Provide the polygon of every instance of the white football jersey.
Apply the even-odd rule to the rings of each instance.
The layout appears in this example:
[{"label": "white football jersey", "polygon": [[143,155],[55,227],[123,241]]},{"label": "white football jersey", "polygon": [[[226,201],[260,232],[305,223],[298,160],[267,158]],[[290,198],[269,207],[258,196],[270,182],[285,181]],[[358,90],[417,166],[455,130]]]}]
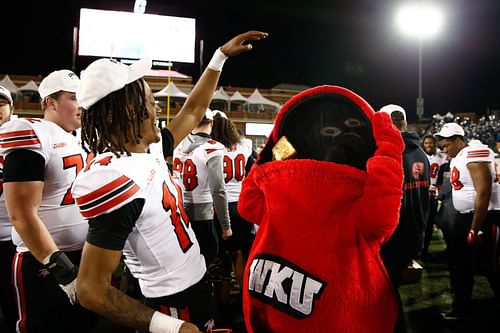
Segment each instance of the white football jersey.
[{"label": "white football jersey", "polygon": [[438,175],[440,167],[444,164],[447,163],[446,155],[444,153],[440,152],[436,152],[435,154],[431,155],[425,154],[428,158],[430,166],[430,177],[431,185],[434,186],[436,185]]},{"label": "white football jersey", "polygon": [[3,163],[4,161],[3,156],[0,156],[0,242],[8,241],[11,240],[11,235],[12,225],[9,219],[8,214],[5,203],[3,192]]},{"label": "white football jersey", "polygon": [[[28,149],[41,155],[45,161],[45,172],[43,194],[38,214],[61,251],[69,251],[80,250],[83,246],[88,229],[87,223],[81,216],[71,194],[71,186],[77,174],[84,166],[86,155],[81,147],[79,138],[65,131],[53,122],[38,118],[19,118],[5,123],[0,129],[0,155],[5,159],[12,151],[20,149]],[[17,247],[17,251],[21,252],[28,251],[28,249],[17,232],[12,227],[12,240]],[[0,215],[2,219],[6,219],[5,203],[2,199]]]},{"label": "white football jersey", "polygon": [[224,155],[224,179],[226,187],[228,202],[237,202],[241,191],[241,185],[245,175],[245,169],[247,161],[252,152],[252,147],[247,144],[242,142],[231,148],[226,148]]},{"label": "white football jersey", "polygon": [[450,161],[450,181],[452,185],[453,193],[453,205],[458,212],[467,213],[474,210],[474,202],[476,194],[470,173],[466,165],[472,162],[488,162],[490,171],[492,178],[492,189],[489,203],[488,210],[500,210],[500,187],[493,162],[494,158],[493,153],[487,146],[477,142],[471,142],[457,154],[457,156]]},{"label": "white football jersey", "polygon": [[212,203],[213,200],[209,185],[207,164],[209,160],[216,157],[223,158],[224,154],[225,148],[222,144],[214,140],[209,139],[204,143],[194,149],[187,152],[183,148],[184,145],[182,141],[174,150],[173,159],[173,170],[174,177],[182,187],[184,196],[184,200],[186,204]]},{"label": "white football jersey", "polygon": [[174,181],[162,156],[158,154],[134,153],[130,156],[123,155],[119,159],[112,153],[105,153],[96,156],[85,170],[79,174],[73,186],[73,195],[84,218],[89,219],[114,211],[137,198],[145,199],[144,206],[132,232],[128,236],[123,252],[126,264],[132,273],[139,281],[142,293],[147,297],[160,297],[174,294],[184,290],[200,280],[206,272],[204,257],[200,254],[200,248],[183,208],[181,189]]},{"label": "white football jersey", "polygon": [[500,184],[500,154],[499,154],[497,155],[496,155],[495,159],[494,159],[496,171],[497,177],[498,175],[497,179]]}]

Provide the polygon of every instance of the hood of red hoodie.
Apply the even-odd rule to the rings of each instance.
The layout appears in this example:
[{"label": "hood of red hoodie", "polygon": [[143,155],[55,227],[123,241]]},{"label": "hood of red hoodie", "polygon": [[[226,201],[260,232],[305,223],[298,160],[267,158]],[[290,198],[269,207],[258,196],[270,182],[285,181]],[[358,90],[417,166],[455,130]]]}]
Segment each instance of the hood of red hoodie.
[{"label": "hood of red hoodie", "polygon": [[324,85],[308,89],[294,96],[282,106],[276,118],[274,127],[257,161],[257,165],[273,161],[272,149],[281,137],[285,136],[296,151],[295,159],[306,159],[338,163],[348,165],[362,170],[366,170],[366,161],[373,155],[376,148],[371,126],[371,118],[374,113],[373,109],[362,97],[343,87],[330,85]]}]

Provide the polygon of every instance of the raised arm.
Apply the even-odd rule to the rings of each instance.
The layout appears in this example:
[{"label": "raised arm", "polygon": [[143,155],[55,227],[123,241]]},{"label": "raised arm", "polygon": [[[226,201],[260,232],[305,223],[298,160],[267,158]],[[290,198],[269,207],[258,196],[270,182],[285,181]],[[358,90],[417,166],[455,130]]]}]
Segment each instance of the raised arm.
[{"label": "raised arm", "polygon": [[174,140],[174,147],[198,125],[208,107],[216,87],[224,61],[228,57],[234,56],[252,49],[252,45],[246,43],[252,40],[259,40],[267,37],[267,33],[258,31],[248,31],[232,38],[216,51],[211,61],[192,90],[182,108],[175,118],[167,125],[168,130],[171,132]]}]

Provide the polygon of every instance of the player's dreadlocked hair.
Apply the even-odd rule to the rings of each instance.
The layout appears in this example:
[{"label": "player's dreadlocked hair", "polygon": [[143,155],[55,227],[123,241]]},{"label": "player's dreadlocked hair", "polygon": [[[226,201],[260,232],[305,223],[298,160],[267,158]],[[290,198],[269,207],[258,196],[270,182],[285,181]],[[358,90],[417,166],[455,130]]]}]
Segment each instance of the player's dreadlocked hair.
[{"label": "player's dreadlocked hair", "polygon": [[216,113],[214,116],[213,125],[211,134],[211,138],[223,144],[227,148],[233,147],[240,142],[240,137],[232,121],[221,116],[220,114]]},{"label": "player's dreadlocked hair", "polygon": [[95,154],[104,152],[105,150],[110,151],[117,155],[124,153],[130,156],[130,152],[125,148],[125,144],[131,142],[139,143],[139,141],[142,137],[141,132],[141,124],[148,116],[145,93],[144,81],[141,79],[128,84],[123,88],[110,94],[97,102],[87,110],[82,108],[81,120],[82,124],[82,130],[81,132],[82,142],[87,144],[86,148]]}]

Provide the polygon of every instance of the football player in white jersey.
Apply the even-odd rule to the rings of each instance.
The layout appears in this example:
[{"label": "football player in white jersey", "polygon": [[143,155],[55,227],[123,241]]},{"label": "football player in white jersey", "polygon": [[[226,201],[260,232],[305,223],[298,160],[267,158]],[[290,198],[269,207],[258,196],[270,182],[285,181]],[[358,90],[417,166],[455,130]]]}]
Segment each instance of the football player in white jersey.
[{"label": "football player in white jersey", "polygon": [[432,237],[434,226],[435,215],[437,214],[438,202],[436,198],[439,189],[439,185],[437,182],[439,171],[441,166],[447,163],[446,155],[440,151],[438,151],[435,137],[431,134],[427,134],[423,136],[421,144],[422,148],[425,152],[430,164],[430,176],[429,199],[429,215],[427,220],[423,246],[421,253],[421,258],[426,259],[430,257],[428,251]]},{"label": "football player in white jersey", "polygon": [[[84,307],[103,315],[120,324],[155,333],[189,333],[212,329],[214,316],[209,285],[207,281],[205,263],[191,225],[183,208],[181,190],[171,176],[164,159],[195,127],[203,116],[216,87],[222,66],[226,58],[252,49],[246,42],[267,37],[266,32],[250,31],[233,38],[217,50],[177,116],[161,132],[155,125],[157,108],[150,88],[143,78],[151,67],[151,60],[142,59],[128,67],[111,59],[100,59],[94,62],[83,72],[81,86],[77,93],[77,98],[82,108],[82,139],[96,156],[74,182],[72,193],[83,216],[89,220],[89,228],[78,275],[77,292],[79,301]],[[119,264],[123,249],[127,266],[138,281],[145,300],[145,307],[111,285],[111,276]],[[161,139],[164,155],[153,149]]]},{"label": "football player in white jersey", "polygon": [[75,95],[80,81],[76,74],[68,70],[59,70],[51,73],[41,81],[39,90],[44,118],[21,118],[9,121],[0,128],[0,154],[4,160],[3,171],[3,187],[6,205],[12,226],[12,240],[17,248],[13,263],[13,275],[12,279],[17,303],[17,314],[16,331],[21,332],[55,332],[84,331],[91,328],[96,319],[95,315],[78,305],[72,305],[75,301],[77,268],[88,228],[87,223],[81,216],[69,190],[77,174],[84,166],[84,152],[81,147],[79,139],[71,133],[80,127],[80,111]]},{"label": "football player in white jersey", "polygon": [[241,189],[242,182],[245,176],[247,162],[252,154],[252,150],[251,141],[241,140],[236,128],[232,121],[228,119],[225,113],[217,110],[213,111],[214,116],[212,132],[212,138],[217,141],[223,144],[225,148],[223,168],[224,172],[224,180],[227,194],[232,231],[233,233],[231,238],[223,243],[223,247],[228,250],[231,255],[234,271],[238,284],[242,289],[243,283],[243,273],[246,261],[244,251],[248,254],[248,248],[251,244],[253,223],[247,221],[240,216],[237,210],[237,205]]},{"label": "football player in white jersey", "polygon": [[173,158],[173,173],[178,182],[182,187],[184,199],[184,207],[194,229],[201,248],[201,253],[204,255],[207,267],[213,264],[219,253],[219,246],[215,222],[217,218],[221,227],[223,240],[232,237],[231,224],[229,214],[227,196],[224,180],[223,165],[225,146],[211,138],[211,133],[213,122],[213,116],[211,111],[207,110],[204,116],[196,128],[175,148]]},{"label": "football player in white jersey", "polygon": [[474,268],[485,259],[492,259],[489,266],[482,267],[482,274],[486,275],[497,298],[500,299],[500,275],[497,268],[490,264],[498,262],[498,258],[483,258],[488,254],[483,251],[479,257],[476,249],[480,242],[495,244],[496,255],[498,255],[498,240],[493,239],[500,229],[493,223],[500,224],[500,189],[493,163],[493,153],[487,146],[476,140],[472,140],[468,145],[465,140],[463,127],[455,123],[446,123],[436,135],[444,152],[452,158],[450,164],[453,205],[457,212],[454,224],[454,228],[448,248],[450,276],[454,291],[453,311],[443,314],[444,319],[459,319],[467,315],[471,309],[471,303],[474,280]]},{"label": "football player in white jersey", "polygon": [[[11,285],[12,277],[12,261],[15,251],[15,246],[12,242],[11,237],[11,233],[12,225],[9,220],[5,204],[2,185],[3,171],[3,159],[0,155],[0,310],[3,315],[7,329],[11,332],[15,332],[15,324],[17,316],[16,303]],[[14,109],[12,96],[9,90],[0,85],[0,126],[6,122],[9,121]]]}]

